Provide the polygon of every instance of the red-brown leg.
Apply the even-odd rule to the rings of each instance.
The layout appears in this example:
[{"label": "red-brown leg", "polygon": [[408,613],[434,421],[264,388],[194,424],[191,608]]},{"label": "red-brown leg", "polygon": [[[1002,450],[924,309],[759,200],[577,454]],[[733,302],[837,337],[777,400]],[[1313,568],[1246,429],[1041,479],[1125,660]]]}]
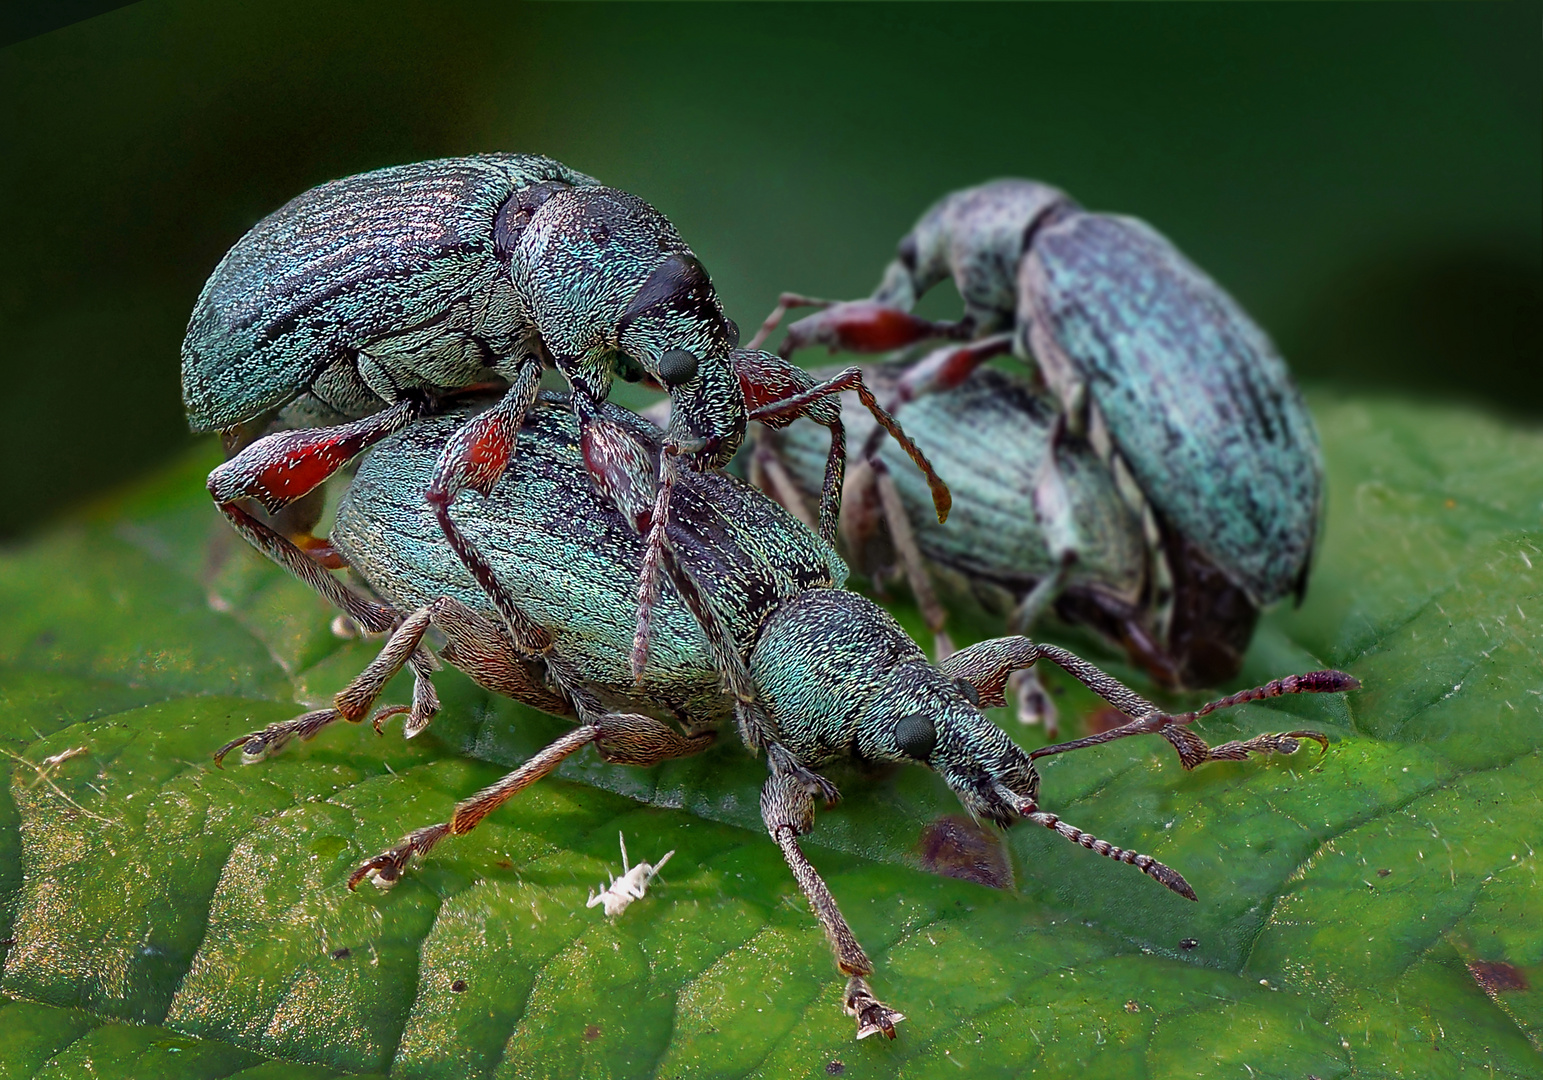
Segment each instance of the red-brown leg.
[{"label": "red-brown leg", "polygon": [[766,319],[746,347],[751,350],[757,350],[780,324],[788,311],[795,308],[804,307],[828,308],[838,302],[809,297],[794,293],[785,292],[780,295],[777,306]]},{"label": "red-brown leg", "polygon": [[487,496],[505,471],[515,450],[518,433],[537,395],[541,371],[539,362],[528,358],[520,366],[509,389],[496,405],[473,418],[460,428],[441,451],[426,497],[435,506],[451,504],[462,489],[470,488]]},{"label": "red-brown leg", "polygon": [[897,385],[898,405],[924,395],[957,387],[982,364],[993,357],[1010,354],[1014,337],[1010,333],[992,336],[961,346],[946,346],[935,350],[906,368]]},{"label": "red-brown leg", "polygon": [[260,438],[211,472],[207,488],[222,513],[249,543],[328,600],[370,632],[384,632],[394,624],[397,612],[357,596],[324,570],[345,565],[326,541],[308,535],[300,536],[304,549],[241,507],[239,501],[253,498],[272,515],[310,494],[354,456],[403,427],[427,410],[426,400],[416,396],[362,420],[330,428],[282,431]]},{"label": "red-brown leg", "polygon": [[824,345],[831,349],[863,353],[885,352],[905,347],[930,338],[967,339],[970,335],[970,325],[965,322],[933,321],[920,318],[899,308],[868,300],[832,303],[784,293],[778,307],[765,322],[750,347],[756,348],[777,325],[787,310],[800,306],[820,306],[824,310],[791,324],[777,353],[786,359],[796,350],[813,345]]},{"label": "red-brown leg", "polygon": [[831,399],[846,390],[856,391],[862,403],[926,476],[940,523],[946,519],[952,500],[947,488],[927,459],[868,388],[858,367],[849,367],[823,383],[817,383],[806,371],[768,353],[736,351],[731,356],[750,410],[749,419],[777,429],[803,416],[832,429],[832,446],[821,504],[821,532],[824,537],[828,520],[832,531],[827,540],[834,540],[834,525],[839,510],[841,466],[835,460],[845,458],[844,431],[840,425],[839,405]]}]

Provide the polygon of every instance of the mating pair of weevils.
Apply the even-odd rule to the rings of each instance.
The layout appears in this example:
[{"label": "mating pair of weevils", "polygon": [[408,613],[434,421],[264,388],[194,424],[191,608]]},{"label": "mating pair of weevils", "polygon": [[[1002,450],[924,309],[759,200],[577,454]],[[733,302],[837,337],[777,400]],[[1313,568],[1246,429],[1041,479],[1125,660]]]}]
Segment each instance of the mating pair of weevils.
[{"label": "mating pair of weevils", "polygon": [[[577,727],[500,781],[459,804],[448,822],[421,829],[358,868],[348,883],[389,883],[445,836],[467,832],[496,807],[589,743],[608,761],[645,766],[702,751],[731,716],[747,746],[769,762],[762,817],[834,946],[859,1035],[893,1032],[900,1015],[876,999],[866,979],[873,968],[797,840],[813,827],[814,800],[838,794],[814,769],[838,759],[922,763],[938,771],[971,813],[1005,826],[1024,817],[1195,898],[1182,876],[1152,859],[1096,839],[1038,807],[1034,758],[1150,731],[1169,739],[1186,767],[1261,751],[1293,752],[1309,732],[1273,733],[1211,749],[1185,725],[1219,706],[1285,693],[1343,691],[1357,684],[1339,671],[1293,676],[1184,714],[1170,715],[1071,653],[1017,636],[975,644],[933,665],[880,606],[842,587],[847,570],[833,550],[844,453],[844,423],[832,395],[854,388],[877,421],[923,469],[940,519],[948,506],[946,490],[854,368],[820,383],[773,355],[741,350],[700,264],[658,211],[547,159],[501,154],[389,169],[315,188],[260,223],[225,257],[200,298],[184,350],[184,392],[195,427],[223,429],[241,452],[210,475],[210,492],[242,534],[369,630],[391,633],[380,656],[327,707],[252,733],[222,748],[252,762],[339,719],[364,720],[387,681],[405,666],[416,676],[412,706],[378,711],[375,722],[405,711],[405,734],[421,732],[438,709],[426,632],[442,635],[441,656],[487,688],[577,722]],[[1044,658],[1064,668],[1130,719],[1102,734],[1025,753],[980,711],[1003,702],[1008,677]],[[774,502],[721,469],[742,440],[747,419],[781,427],[800,415],[829,427],[816,534]],[[314,517],[283,511],[372,444],[343,498],[328,542],[311,536]],[[604,401],[616,375],[668,387],[673,409],[667,431]],[[986,323],[929,324],[889,307],[881,319],[910,326],[913,334],[975,335]],[[1067,438],[1081,438],[1091,409],[1068,389]],[[361,597],[326,568],[351,565],[376,596]],[[546,365],[568,377],[566,395],[537,389]],[[1058,528],[1053,497],[1035,490],[1035,512]],[[470,486],[483,496],[451,512],[458,491]]]}]

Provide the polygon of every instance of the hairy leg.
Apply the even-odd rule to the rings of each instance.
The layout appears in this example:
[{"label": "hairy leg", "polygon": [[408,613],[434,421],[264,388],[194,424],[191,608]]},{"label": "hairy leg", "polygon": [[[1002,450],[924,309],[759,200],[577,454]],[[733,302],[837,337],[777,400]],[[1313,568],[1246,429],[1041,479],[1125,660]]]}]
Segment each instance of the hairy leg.
[{"label": "hairy leg", "polygon": [[763,819],[834,949],[838,969],[849,978],[842,1000],[845,1010],[858,1020],[857,1039],[880,1032],[894,1039],[895,1025],[906,1017],[877,1000],[867,981],[874,967],[853,934],[830,891],[801,850],[797,838],[813,828],[813,794],[803,780],[791,774],[774,772],[763,788],[761,803]]}]

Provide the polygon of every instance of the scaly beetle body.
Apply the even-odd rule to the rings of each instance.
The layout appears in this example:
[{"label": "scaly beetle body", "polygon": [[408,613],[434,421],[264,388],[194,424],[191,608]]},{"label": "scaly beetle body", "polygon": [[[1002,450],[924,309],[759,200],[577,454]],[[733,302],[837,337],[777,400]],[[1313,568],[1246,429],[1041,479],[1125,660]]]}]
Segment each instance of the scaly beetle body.
[{"label": "scaly beetle body", "polygon": [[[430,624],[447,638],[443,656],[484,686],[559,715],[576,717],[579,725],[494,785],[459,803],[450,821],[420,829],[356,869],[349,883],[393,884],[412,857],[473,828],[484,816],[588,744],[607,761],[645,766],[698,752],[712,741],[714,727],[732,713],[749,748],[765,753],[771,774],[762,793],[762,816],[834,947],[860,1037],[880,1031],[892,1037],[900,1014],[875,998],[866,979],[873,969],[824,883],[798,847],[798,837],[813,828],[814,796],[834,801],[837,791],[812,769],[836,759],[925,764],[939,772],[971,813],[1005,825],[1025,817],[1103,855],[1132,864],[1183,896],[1195,897],[1181,876],[1147,856],[1113,847],[1038,809],[1035,757],[1144,732],[1158,732],[1175,745],[1186,767],[1261,751],[1294,752],[1305,732],[1265,735],[1211,749],[1188,729],[1187,722],[1221,705],[1285,692],[1347,690],[1355,681],[1335,671],[1292,677],[1189,714],[1171,716],[1071,654],[1018,637],[982,642],[934,666],[885,611],[863,596],[837,588],[845,571],[836,555],[775,503],[722,471],[682,476],[658,609],[659,644],[635,683],[626,660],[631,628],[623,612],[647,545],[587,480],[579,427],[566,409],[537,407],[520,435],[527,463],[450,520],[450,509],[402,498],[431,474],[443,447],[476,418],[459,415],[428,418],[387,439],[364,461],[340,507],[333,537],[373,588],[403,611],[412,608],[375,661],[326,708],[252,733],[225,746],[250,763],[339,719],[363,720],[387,681],[406,664],[416,675],[413,706],[378,713],[407,712],[406,734],[421,732],[439,706],[420,649]],[[1076,742],[1025,753],[979,710],[1001,702],[1008,675],[1042,657],[1063,667],[1133,719],[1128,725]],[[663,447],[642,421],[609,410],[653,454]]]},{"label": "scaly beetle body", "polygon": [[[1220,574],[1198,575],[1183,551],[1153,550],[1139,512],[1107,464],[1087,442],[1064,435],[1054,448],[1060,411],[1055,395],[1019,376],[989,368],[977,369],[958,385],[896,404],[898,384],[908,369],[901,363],[864,369],[867,380],[908,430],[930,446],[932,461],[951,486],[954,509],[947,527],[936,527],[917,502],[923,496],[908,471],[892,471],[896,451],[885,441],[872,450],[875,484],[861,466],[849,482],[841,529],[848,557],[869,577],[895,567],[905,571],[942,656],[952,649],[943,630],[945,616],[921,562],[953,573],[990,604],[1005,591],[1014,632],[1025,632],[1039,613],[1051,607],[1064,620],[1090,627],[1119,646],[1158,681],[1169,687],[1215,685],[1236,676],[1259,613],[1246,594]],[[821,450],[813,431],[802,424],[759,437],[750,456],[752,478],[764,490],[807,518],[807,501],[818,493]],[[1057,515],[1036,512],[1053,448],[1072,535],[1057,538],[1047,520]],[[1053,710],[1027,671],[1016,675],[1021,720],[1053,722]],[[849,410],[846,424],[861,445],[873,435],[873,425]],[[1057,547],[1077,552],[1063,575]]]},{"label": "scaly beetle body", "polygon": [[1316,431],[1286,368],[1267,336],[1226,292],[1149,225],[1134,219],[1087,212],[1056,188],[1028,180],[1000,180],[949,194],[928,210],[904,239],[871,300],[837,304],[787,294],[752,346],[765,337],[788,308],[810,303],[827,309],[790,327],[783,354],[812,343],[870,352],[920,341],[934,332],[922,327],[909,337],[892,332],[893,313],[906,312],[931,287],[952,277],[964,302],[963,333],[975,339],[965,347],[939,349],[908,371],[898,387],[903,398],[956,385],[985,358],[1009,352],[1037,364],[1066,410],[1069,432],[1113,445],[1165,529],[1176,536],[1197,577],[1219,571],[1258,607],[1305,587],[1323,499],[1323,466]]},{"label": "scaly beetle body", "polygon": [[[542,157],[499,153],[401,166],[334,181],[301,195],[256,225],[224,257],[199,296],[183,347],[183,396],[195,431],[258,425],[275,409],[288,429],[258,440],[210,474],[209,489],[223,512],[246,538],[372,630],[389,628],[381,610],[351,598],[319,565],[338,567],[337,552],[300,529],[294,539],[320,556],[314,559],[239,504],[253,498],[272,514],[304,497],[360,451],[434,408],[437,397],[494,376],[510,384],[506,396],[448,443],[422,494],[447,506],[463,488],[487,491],[508,466],[524,414],[535,400],[543,366],[555,366],[572,387],[571,406],[583,425],[584,460],[593,481],[649,539],[650,557],[642,563],[632,663],[639,670],[646,655],[651,601],[679,458],[700,469],[724,465],[740,445],[748,418],[776,425],[807,414],[832,429],[823,525],[832,536],[845,446],[834,395],[853,388],[870,400],[853,373],[823,385],[774,355],[735,349],[739,331],[724,314],[706,271],[669,221],[644,201]],[[599,410],[617,374],[666,387],[675,406],[665,450],[644,473],[646,453]],[[886,415],[878,415],[925,470],[931,467]],[[946,515],[947,491],[938,482],[938,513]]]}]

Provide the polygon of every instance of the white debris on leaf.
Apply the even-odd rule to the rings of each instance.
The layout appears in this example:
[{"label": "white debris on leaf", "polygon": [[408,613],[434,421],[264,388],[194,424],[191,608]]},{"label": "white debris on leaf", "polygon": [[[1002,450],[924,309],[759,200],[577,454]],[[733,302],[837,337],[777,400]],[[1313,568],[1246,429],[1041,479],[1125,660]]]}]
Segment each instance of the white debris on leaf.
[{"label": "white debris on leaf", "polygon": [[608,886],[597,894],[592,889],[585,907],[603,905],[606,916],[615,917],[621,914],[632,902],[643,898],[650,883],[664,865],[675,852],[670,850],[653,866],[645,861],[629,868],[624,836],[619,832],[623,869],[623,876],[612,877]]}]

